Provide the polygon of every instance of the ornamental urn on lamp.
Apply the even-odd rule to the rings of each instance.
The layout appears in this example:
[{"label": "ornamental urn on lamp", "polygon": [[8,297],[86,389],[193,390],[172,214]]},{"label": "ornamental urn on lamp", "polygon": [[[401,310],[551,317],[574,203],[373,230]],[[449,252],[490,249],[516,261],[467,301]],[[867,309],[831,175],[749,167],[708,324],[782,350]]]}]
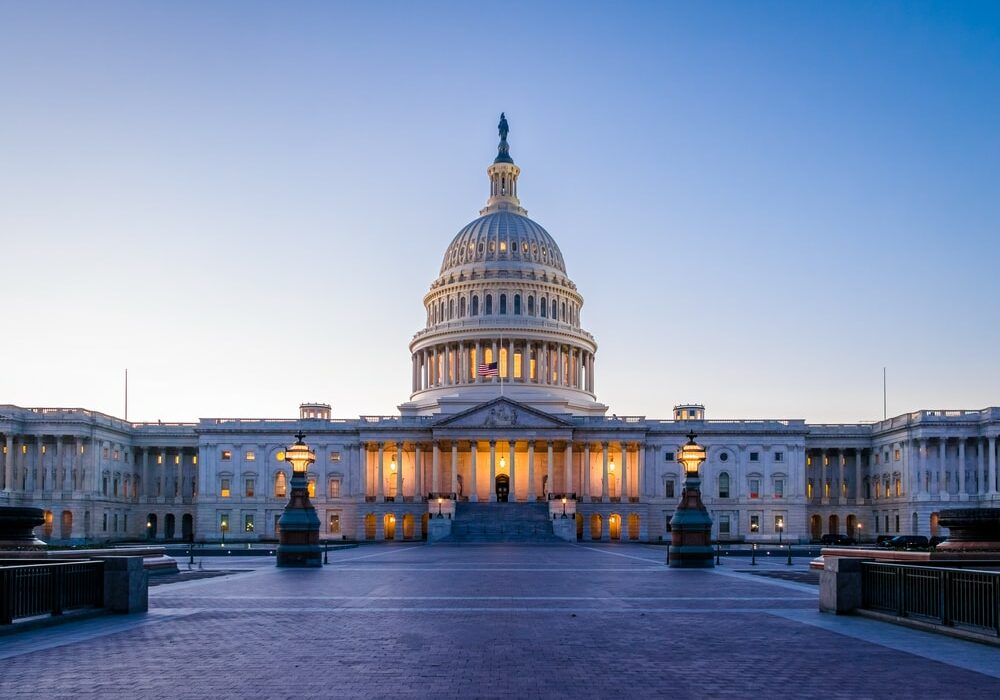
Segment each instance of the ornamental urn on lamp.
[{"label": "ornamental urn on lamp", "polygon": [[322,567],[319,537],[320,521],[313,506],[309,500],[307,474],[308,466],[315,462],[315,455],[304,442],[304,433],[296,434],[297,441],[285,451],[285,460],[292,465],[291,492],[290,498],[279,521],[280,532],[276,563],[277,567]]},{"label": "ornamental urn on lamp", "polygon": [[706,458],[706,449],[694,441],[695,434],[691,431],[687,436],[689,441],[680,448],[677,459],[684,467],[685,478],[681,500],[671,520],[672,539],[668,555],[669,566],[679,568],[714,568],[713,554],[711,544],[711,529],[712,521],[701,499],[699,468]]}]

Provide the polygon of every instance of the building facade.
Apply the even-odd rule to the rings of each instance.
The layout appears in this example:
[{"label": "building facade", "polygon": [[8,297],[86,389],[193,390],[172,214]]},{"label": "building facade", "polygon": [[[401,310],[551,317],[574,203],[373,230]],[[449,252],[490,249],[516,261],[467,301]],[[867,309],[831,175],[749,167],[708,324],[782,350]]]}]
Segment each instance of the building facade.
[{"label": "building facade", "polygon": [[452,513],[456,501],[548,501],[552,513],[575,515],[579,540],[657,541],[664,538],[681,490],[682,470],[674,455],[691,429],[709,452],[703,468],[703,498],[713,517],[713,536],[720,541],[808,541],[833,532],[870,540],[881,534],[938,534],[937,511],[962,505],[1000,506],[997,462],[1000,407],[954,411],[921,410],[871,424],[810,425],[803,420],[710,420],[701,404],[679,405],[667,419],[611,415],[595,394],[597,342],[581,325],[582,295],[569,277],[562,253],[551,234],[528,217],[518,198],[519,169],[509,154],[507,121],[501,117],[498,155],[487,170],[491,188],[485,208],[447,246],[441,268],[424,298],[426,325],[411,340],[412,383],[409,398],[394,415],[335,419],[326,403],[301,404],[297,419],[209,418],[193,423],[135,423],[85,409],[0,406],[0,504],[38,506],[46,511],[43,539],[62,543],[124,539],[257,541],[275,538],[291,475],[282,452],[300,427],[318,456],[309,473],[310,490],[328,539],[422,539],[429,515]]}]

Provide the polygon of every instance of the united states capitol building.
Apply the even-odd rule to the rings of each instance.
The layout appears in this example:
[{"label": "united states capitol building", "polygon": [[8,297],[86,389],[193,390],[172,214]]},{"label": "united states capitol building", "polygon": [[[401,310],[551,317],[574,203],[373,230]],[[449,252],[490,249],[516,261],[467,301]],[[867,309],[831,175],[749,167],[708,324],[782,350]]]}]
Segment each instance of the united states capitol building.
[{"label": "united states capitol building", "polygon": [[811,424],[803,420],[713,420],[702,404],[679,405],[663,419],[611,414],[595,393],[598,343],[580,322],[584,298],[570,277],[559,245],[520,205],[517,167],[509,153],[507,121],[501,118],[498,155],[488,168],[489,196],[478,218],[462,228],[445,248],[441,267],[423,298],[427,323],[411,340],[412,386],[396,415],[334,418],[328,403],[302,404],[297,418],[204,418],[194,423],[136,423],[82,408],[28,408],[0,404],[0,504],[36,506],[47,511],[42,538],[54,542],[137,539],[272,540],[289,491],[290,469],[282,453],[300,427],[317,456],[307,479],[326,539],[419,540],[426,536],[429,517],[456,517],[486,509],[531,507],[575,518],[577,539],[655,541],[665,537],[681,492],[682,472],[674,453],[693,429],[709,455],[702,468],[704,500],[713,518],[713,537],[722,541],[809,541],[831,532],[872,539],[881,534],[937,534],[937,511],[958,505],[1000,505],[997,468],[1000,406],[974,410],[919,410],[870,424]]}]

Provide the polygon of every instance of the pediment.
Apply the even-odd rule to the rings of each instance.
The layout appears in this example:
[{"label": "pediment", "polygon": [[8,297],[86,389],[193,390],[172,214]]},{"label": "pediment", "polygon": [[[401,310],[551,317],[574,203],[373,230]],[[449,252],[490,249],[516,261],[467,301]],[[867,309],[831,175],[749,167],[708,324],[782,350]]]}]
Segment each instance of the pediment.
[{"label": "pediment", "polygon": [[443,419],[435,424],[435,428],[441,427],[454,428],[523,428],[527,429],[564,428],[572,426],[570,422],[560,417],[552,415],[516,401],[501,397],[479,405]]}]

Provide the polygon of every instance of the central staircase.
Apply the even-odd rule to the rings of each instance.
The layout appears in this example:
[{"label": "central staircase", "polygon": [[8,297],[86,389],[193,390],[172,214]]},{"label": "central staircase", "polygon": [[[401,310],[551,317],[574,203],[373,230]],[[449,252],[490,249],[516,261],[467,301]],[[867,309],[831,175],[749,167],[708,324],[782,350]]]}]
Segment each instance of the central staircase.
[{"label": "central staircase", "polygon": [[474,543],[503,542],[528,542],[539,543],[562,542],[553,532],[552,524],[549,518],[549,507],[547,503],[459,502],[455,506],[455,513],[450,535],[440,541],[447,542]]}]

